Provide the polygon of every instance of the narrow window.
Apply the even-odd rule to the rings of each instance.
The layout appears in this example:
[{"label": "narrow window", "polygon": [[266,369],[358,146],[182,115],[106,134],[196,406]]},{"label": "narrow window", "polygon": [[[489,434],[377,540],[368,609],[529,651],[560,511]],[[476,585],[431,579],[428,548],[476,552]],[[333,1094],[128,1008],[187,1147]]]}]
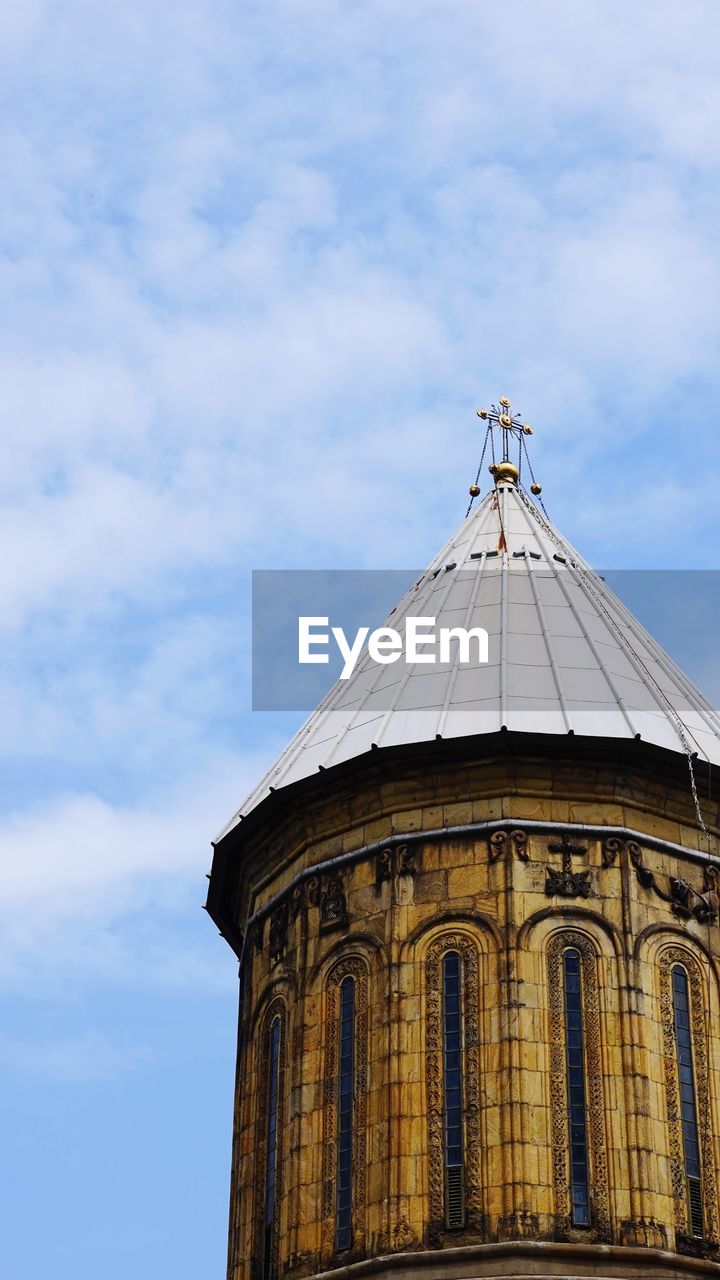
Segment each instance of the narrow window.
[{"label": "narrow window", "polygon": [[445,1217],[447,1228],[458,1228],[464,1226],[463,1119],[462,1057],[461,964],[459,952],[451,951],[444,955],[442,964],[443,1018],[444,1151],[445,1159]]},{"label": "narrow window", "polygon": [[565,1011],[566,1070],[571,1171],[572,1222],[574,1226],[585,1227],[590,1226],[587,1121],[582,997],[581,958],[577,949],[569,949],[563,952]]},{"label": "narrow window", "polygon": [[267,1094],[266,1167],[263,1222],[263,1261],[262,1272],[263,1280],[270,1280],[273,1275],[274,1246],[276,1223],[276,1202],[279,1144],[278,1120],[280,1085],[280,1057],[282,1030],[282,1021],[279,1014],[273,1019],[269,1031],[267,1058],[268,1079],[267,1084]]},{"label": "narrow window", "polygon": [[354,1094],[355,1082],[355,981],[348,976],[342,982],[340,988],[338,1072],[337,1135],[336,1219],[335,1246],[337,1251],[348,1251],[352,1246]]},{"label": "narrow window", "polygon": [[674,1026],[680,1093],[683,1146],[690,1226],[693,1237],[702,1239],[704,1235],[703,1202],[702,1194],[700,1153],[690,1017],[690,1005],[687,972],[679,965],[672,969]]}]

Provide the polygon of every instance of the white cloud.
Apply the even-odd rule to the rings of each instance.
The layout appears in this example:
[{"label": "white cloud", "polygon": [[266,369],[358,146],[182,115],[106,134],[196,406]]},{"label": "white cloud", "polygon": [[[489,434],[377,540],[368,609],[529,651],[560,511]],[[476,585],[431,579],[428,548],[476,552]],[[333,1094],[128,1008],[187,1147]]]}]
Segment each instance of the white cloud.
[{"label": "white cloud", "polygon": [[[697,503],[688,514],[683,474],[690,449],[710,482],[720,470],[713,420],[720,327],[715,179],[720,59],[717,8],[708,0],[685,4],[508,0],[508,4],[303,0],[244,4],[46,2],[9,17],[4,29],[5,173],[0,189],[0,389],[5,416],[0,441],[0,626],[11,662],[0,689],[4,754],[35,762],[15,814],[0,823],[7,966],[39,964],[40,920],[68,965],[89,964],[94,947],[108,974],[134,971],[126,924],[176,886],[193,885],[209,839],[262,772],[248,760],[242,781],[223,757],[238,696],[231,656],[248,641],[220,622],[205,579],[225,580],[230,616],[249,567],[423,564],[462,515],[479,448],[473,408],[506,390],[536,426],[533,454],[552,517],[595,559],[673,558],[682,528],[706,558],[717,544],[716,511]],[[173,971],[173,943],[153,951],[157,973]],[[236,739],[258,732],[238,707]],[[205,959],[199,950],[188,963],[201,981]]]},{"label": "white cloud", "polygon": [[32,987],[39,973],[49,988],[62,986],[70,975],[84,974],[87,981],[140,982],[146,985],[222,984],[233,968],[224,954],[215,969],[201,944],[178,934],[176,921],[196,907],[198,937],[209,937],[208,922],[200,917],[205,876],[211,862],[210,839],[271,760],[274,749],[241,759],[215,758],[205,772],[181,780],[169,794],[135,805],[114,805],[92,794],[59,796],[30,813],[16,813],[0,825],[0,984]]}]

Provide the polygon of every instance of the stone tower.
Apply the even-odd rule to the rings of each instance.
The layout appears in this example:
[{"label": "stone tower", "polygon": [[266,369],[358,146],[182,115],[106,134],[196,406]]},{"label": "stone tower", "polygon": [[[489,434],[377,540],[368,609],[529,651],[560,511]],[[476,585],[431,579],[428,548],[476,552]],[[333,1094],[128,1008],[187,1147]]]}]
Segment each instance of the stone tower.
[{"label": "stone tower", "polygon": [[488,665],[376,666],[366,654],[349,680],[333,688],[216,843],[207,908],[240,960],[240,1001],[228,1269],[229,1280],[277,1280],[332,1272],[347,1277],[667,1277],[720,1276],[720,938],[718,919],[720,721],[711,706],[555,529],[518,483],[517,469],[506,461],[494,468],[494,485],[393,613],[396,629],[411,615],[436,617],[438,625],[485,626],[490,636]]}]

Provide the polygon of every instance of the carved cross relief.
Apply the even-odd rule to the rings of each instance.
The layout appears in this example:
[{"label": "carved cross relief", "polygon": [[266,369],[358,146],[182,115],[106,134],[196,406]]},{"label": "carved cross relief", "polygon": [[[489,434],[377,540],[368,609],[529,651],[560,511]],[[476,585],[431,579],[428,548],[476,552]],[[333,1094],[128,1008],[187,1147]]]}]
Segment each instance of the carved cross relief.
[{"label": "carved cross relief", "polygon": [[548,848],[551,853],[560,853],[562,858],[561,871],[548,866],[546,873],[545,893],[549,896],[576,897],[588,898],[591,893],[591,880],[590,871],[573,871],[572,858],[586,856],[588,851],[586,846],[573,843],[570,834],[564,833],[559,841],[549,841]]}]

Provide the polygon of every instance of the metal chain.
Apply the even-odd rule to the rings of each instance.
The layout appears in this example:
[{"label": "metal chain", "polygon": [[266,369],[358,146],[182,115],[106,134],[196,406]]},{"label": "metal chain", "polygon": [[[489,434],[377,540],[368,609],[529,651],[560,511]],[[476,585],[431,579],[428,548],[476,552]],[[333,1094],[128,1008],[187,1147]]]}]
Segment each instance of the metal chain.
[{"label": "metal chain", "polygon": [[[475,481],[476,487],[479,480],[488,443],[490,442],[493,469],[496,465],[494,441],[494,434],[492,428],[492,424],[489,424],[486,432],[485,439]],[[500,527],[502,545],[507,551],[507,543],[500,508],[499,499],[497,502],[497,509]],[[469,516],[475,497],[471,495],[471,499],[467,509],[465,519]]]},{"label": "metal chain", "polygon": [[[480,460],[477,471],[474,483],[474,487],[478,487],[488,442],[488,438],[491,433],[491,427],[488,426],[486,433]],[[475,499],[475,495],[471,495],[470,502],[467,509],[465,519],[469,515]]]},{"label": "metal chain", "polygon": [[[524,436],[521,439],[521,446],[524,451],[532,482],[535,486],[537,484]],[[538,493],[537,498],[537,502],[548,520],[550,519],[541,496]]]}]

